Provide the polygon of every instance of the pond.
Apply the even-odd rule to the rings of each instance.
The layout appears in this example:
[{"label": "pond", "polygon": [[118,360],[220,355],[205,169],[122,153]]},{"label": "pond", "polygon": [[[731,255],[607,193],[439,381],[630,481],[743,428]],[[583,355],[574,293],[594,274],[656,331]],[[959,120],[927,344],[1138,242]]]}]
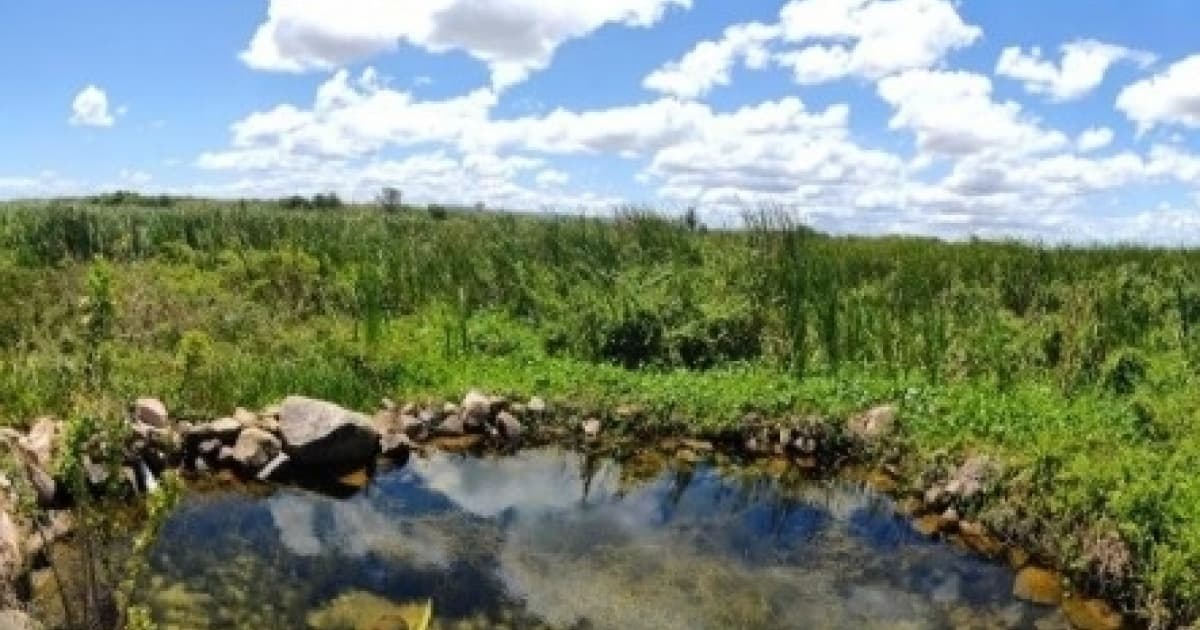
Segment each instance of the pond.
[{"label": "pond", "polygon": [[806,480],[759,469],[684,463],[625,464],[555,449],[540,449],[503,457],[471,457],[436,452],[379,474],[357,494],[342,499],[289,487],[267,493],[191,492],[165,525],[151,556],[151,574],[145,593],[157,620],[168,628],[403,628],[404,623],[380,621],[381,609],[432,602],[433,628],[688,629],[719,628],[994,628],[1043,626],[1050,612],[1012,599],[1012,571],[915,533],[887,499],[849,480]]}]

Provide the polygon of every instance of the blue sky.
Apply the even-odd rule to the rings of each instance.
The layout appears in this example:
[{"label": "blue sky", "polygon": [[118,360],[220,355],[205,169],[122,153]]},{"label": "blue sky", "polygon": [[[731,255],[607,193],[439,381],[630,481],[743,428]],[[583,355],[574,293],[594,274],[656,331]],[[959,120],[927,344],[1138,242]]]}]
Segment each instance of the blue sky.
[{"label": "blue sky", "polygon": [[1009,236],[1048,239],[1200,243],[1200,41],[1194,36],[1200,5],[1187,0],[1011,2],[988,0],[589,0],[560,4],[537,0],[431,0],[416,6],[390,0],[281,0],[213,3],[131,0],[115,3],[43,1],[4,4],[0,12],[0,139],[0,198],[36,197],[117,189],[233,197],[265,197],[330,190],[363,201],[384,185],[399,186],[410,200],[567,212],[606,212],[618,204],[648,205],[674,213],[693,206],[710,223],[733,223],[746,211],[770,206],[836,232]]}]

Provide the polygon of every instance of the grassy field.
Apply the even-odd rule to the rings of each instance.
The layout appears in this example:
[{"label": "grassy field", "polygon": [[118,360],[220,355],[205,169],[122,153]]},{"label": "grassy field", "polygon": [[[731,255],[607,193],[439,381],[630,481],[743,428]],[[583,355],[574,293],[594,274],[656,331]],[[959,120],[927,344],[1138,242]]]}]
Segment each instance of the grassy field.
[{"label": "grassy field", "polygon": [[706,431],[735,426],[745,412],[843,414],[883,401],[899,403],[910,456],[916,460],[983,452],[1007,461],[1007,493],[979,509],[998,530],[1017,531],[1034,550],[1096,577],[1106,573],[1092,550],[1097,540],[1119,541],[1134,562],[1103,577],[1150,619],[1192,619],[1200,609],[1200,251],[1120,247],[1071,249],[988,242],[949,243],[913,238],[829,238],[767,215],[752,217],[746,231],[716,231],[631,211],[606,220],[363,208],[285,209],[275,204],[132,199],[0,205],[0,422],[22,424],[39,413],[70,414],[84,391],[121,400],[152,393],[189,416],[225,414],[236,405],[262,405],[296,391],[370,409],[383,397],[458,395],[470,387],[603,405],[636,402],[653,411],[654,421]]}]

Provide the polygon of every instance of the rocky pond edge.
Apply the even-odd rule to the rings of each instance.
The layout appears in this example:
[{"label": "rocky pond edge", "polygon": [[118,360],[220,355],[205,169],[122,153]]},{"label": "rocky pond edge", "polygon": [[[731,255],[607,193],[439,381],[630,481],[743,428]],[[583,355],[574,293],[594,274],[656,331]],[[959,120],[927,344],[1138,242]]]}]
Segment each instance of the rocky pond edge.
[{"label": "rocky pond edge", "polygon": [[[131,496],[156,490],[157,479],[168,470],[220,480],[272,483],[312,483],[352,488],[363,483],[379,458],[401,459],[430,448],[455,451],[510,452],[522,447],[556,444],[622,458],[653,449],[684,463],[698,463],[719,454],[747,462],[765,458],[815,477],[852,472],[875,490],[894,497],[898,512],[911,519],[913,529],[1014,568],[1013,596],[1041,605],[1058,606],[1072,626],[1085,630],[1105,630],[1146,624],[1131,608],[1133,586],[1069,569],[1072,558],[1051,558],[1032,553],[1020,532],[998,531],[971,517],[983,503],[1004,496],[1004,466],[998,459],[978,454],[946,459],[935,466],[906,457],[900,412],[895,405],[880,405],[842,419],[813,416],[769,418],[755,412],[745,413],[736,429],[690,432],[686,423],[654,424],[642,408],[630,404],[605,410],[589,409],[535,397],[517,399],[470,390],[461,401],[416,401],[398,404],[387,399],[371,416],[325,401],[295,395],[257,412],[240,407],[228,416],[202,422],[174,419],[161,399],[139,398],[129,407],[127,441],[119,468],[90,456],[85,445],[81,459],[88,484],[111,493],[114,471],[121,471],[116,485]],[[65,444],[64,422],[48,416],[36,419],[26,434],[0,428],[0,440],[34,489],[38,506],[51,515],[49,527],[32,536],[32,515],[14,496],[12,480],[0,473],[0,628],[38,628],[37,622],[22,612],[21,584],[33,568],[46,563],[46,547],[56,538],[70,537],[70,495],[52,472]]]}]

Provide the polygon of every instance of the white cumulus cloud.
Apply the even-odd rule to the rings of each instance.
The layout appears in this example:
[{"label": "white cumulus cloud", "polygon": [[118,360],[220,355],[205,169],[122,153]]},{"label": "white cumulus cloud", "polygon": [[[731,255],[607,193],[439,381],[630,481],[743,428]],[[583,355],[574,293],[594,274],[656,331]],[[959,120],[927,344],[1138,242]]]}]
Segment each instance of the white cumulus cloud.
[{"label": "white cumulus cloud", "polygon": [[521,82],[532,72],[547,67],[559,45],[569,40],[583,37],[606,25],[617,24],[633,27],[647,27],[659,21],[670,7],[690,8],[691,0],[607,0],[603,2],[546,2],[542,0],[429,0],[422,2],[398,2],[391,0],[270,0],[266,22],[260,25],[240,59],[255,69],[295,72],[332,69],[396,48],[402,41],[432,52],[462,51],[490,66],[494,88],[500,89]]},{"label": "white cumulus cloud", "polygon": [[915,133],[918,149],[923,153],[958,157],[986,152],[997,153],[1036,154],[1061,148],[1068,143],[1066,136],[1058,131],[1042,127],[1038,121],[1023,111],[1021,105],[1012,101],[996,102],[992,97],[992,83],[988,77],[964,71],[913,70],[903,74],[883,79],[878,84],[879,95],[896,109],[888,124],[891,129],[909,129]]},{"label": "white cumulus cloud", "polygon": [[679,60],[669,63],[650,74],[642,81],[645,88],[687,99],[699,98],[716,86],[728,85],[731,80],[731,72],[739,61],[753,69],[760,69],[766,65],[769,59],[768,42],[779,36],[779,27],[757,23],[748,23],[729,26],[720,40],[701,42]]},{"label": "white cumulus cloud", "polygon": [[792,69],[799,83],[814,83],[852,75],[874,80],[904,71],[938,66],[950,52],[971,45],[983,35],[979,27],[965,23],[951,2],[944,0],[792,0],[780,11],[784,39],[795,44],[808,44],[807,47],[780,54],[776,61]]},{"label": "white cumulus cloud", "polygon": [[1090,127],[1080,133],[1076,140],[1076,145],[1079,151],[1084,152],[1094,151],[1105,147],[1111,144],[1114,138],[1114,132],[1110,127]]},{"label": "white cumulus cloud", "polygon": [[1129,119],[1137,124],[1139,131],[1143,132],[1159,125],[1176,124],[1191,128],[1200,128],[1200,53],[1176,62],[1160,74],[1136,82],[1123,89],[1119,95],[1116,105]]},{"label": "white cumulus cloud", "polygon": [[555,169],[546,169],[539,172],[535,178],[535,183],[542,188],[550,188],[563,186],[570,182],[570,175],[563,171]]},{"label": "white cumulus cloud", "polygon": [[1090,93],[1102,83],[1109,68],[1120,61],[1130,61],[1144,68],[1155,61],[1155,57],[1151,54],[1089,39],[1068,42],[1061,47],[1062,59],[1060,65],[1043,58],[1041,48],[1035,47],[1027,53],[1018,47],[1006,47],[1000,55],[995,70],[998,75],[1022,81],[1026,90],[1033,94],[1043,95],[1053,102],[1064,102],[1078,99]]},{"label": "white cumulus cloud", "polygon": [[950,52],[971,45],[983,35],[979,27],[965,23],[949,0],[792,0],[782,7],[777,24],[765,24],[754,22],[729,26],[719,40],[701,42],[679,60],[668,63],[645,78],[643,85],[652,90],[688,99],[702,96],[714,87],[729,84],[731,71],[741,62],[751,69],[763,69],[771,62],[791,70],[798,84],[815,84],[852,76],[875,80],[907,70],[938,67]]},{"label": "white cumulus cloud", "polygon": [[72,114],[69,119],[70,124],[76,126],[109,127],[115,125],[115,117],[109,110],[108,97],[104,90],[94,85],[88,85],[75,96],[72,105]]}]

